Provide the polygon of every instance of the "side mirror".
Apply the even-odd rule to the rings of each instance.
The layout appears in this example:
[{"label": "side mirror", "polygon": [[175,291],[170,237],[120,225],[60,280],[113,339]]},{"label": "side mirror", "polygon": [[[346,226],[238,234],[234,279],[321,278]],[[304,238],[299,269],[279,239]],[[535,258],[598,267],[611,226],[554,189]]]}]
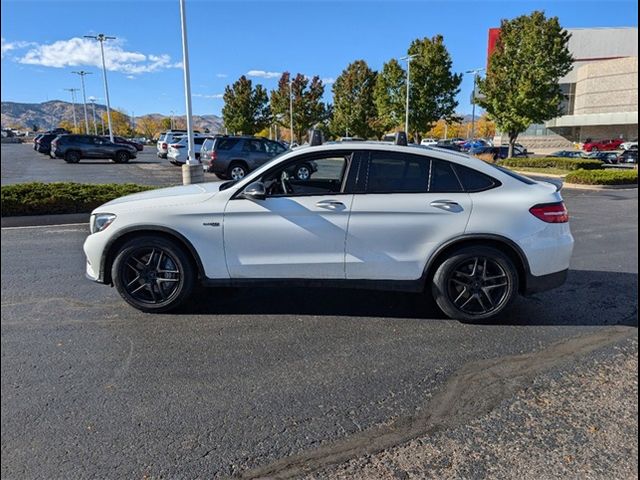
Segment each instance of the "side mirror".
[{"label": "side mirror", "polygon": [[244,190],[241,197],[251,200],[266,200],[266,189],[264,183],[258,181],[250,184]]}]

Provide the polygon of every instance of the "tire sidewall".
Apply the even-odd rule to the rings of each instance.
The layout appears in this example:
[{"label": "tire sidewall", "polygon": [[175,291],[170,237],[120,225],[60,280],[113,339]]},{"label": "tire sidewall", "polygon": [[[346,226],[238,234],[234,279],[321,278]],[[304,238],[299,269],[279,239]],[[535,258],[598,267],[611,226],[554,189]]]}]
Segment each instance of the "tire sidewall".
[{"label": "tire sidewall", "polygon": [[[138,310],[149,313],[161,313],[176,309],[191,295],[195,284],[195,269],[190,258],[182,247],[176,243],[165,238],[153,236],[141,236],[128,241],[121,247],[116,255],[112,265],[111,276],[114,286],[125,301]],[[121,269],[126,268],[125,261],[132,252],[143,247],[153,247],[160,248],[170,253],[179,263],[178,267],[181,273],[180,290],[170,301],[155,305],[139,302],[129,295],[121,279]]]},{"label": "tire sidewall", "polygon": [[248,169],[243,165],[239,163],[234,163],[229,166],[226,177],[227,176],[229,179],[233,179],[232,174],[233,169],[236,168],[241,168],[244,172],[242,179],[248,174]]},{"label": "tire sidewall", "polygon": [[[499,315],[507,309],[517,295],[519,288],[519,280],[517,270],[512,260],[506,255],[495,248],[477,246],[479,247],[464,247],[455,251],[438,266],[433,277],[432,286],[432,292],[434,299],[443,312],[450,318],[465,321],[486,321]],[[460,311],[448,297],[447,288],[447,282],[452,271],[466,259],[473,256],[488,257],[500,264],[508,276],[509,288],[506,299],[498,309],[482,315],[473,315]]]},{"label": "tire sidewall", "polygon": [[114,161],[117,163],[127,163],[129,160],[129,156],[126,152],[122,151],[120,151],[115,154]]},{"label": "tire sidewall", "polygon": [[76,152],[74,151],[70,151],[65,154],[65,161],[68,163],[79,163],[80,159],[80,155]]}]

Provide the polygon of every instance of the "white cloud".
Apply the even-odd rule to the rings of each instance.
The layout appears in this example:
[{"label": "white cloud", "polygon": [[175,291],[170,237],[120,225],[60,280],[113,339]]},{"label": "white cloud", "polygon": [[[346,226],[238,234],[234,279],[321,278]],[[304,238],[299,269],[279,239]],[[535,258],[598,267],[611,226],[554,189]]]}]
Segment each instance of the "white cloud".
[{"label": "white cloud", "polygon": [[277,78],[281,76],[283,74],[280,72],[272,72],[261,70],[250,70],[246,75],[250,77],[255,77],[268,79]]},{"label": "white cloud", "polygon": [[[99,41],[91,39],[75,37],[67,40],[62,40],[49,44],[32,44],[30,49],[17,61],[24,64],[37,65],[56,68],[72,66],[93,66],[101,69],[101,57]],[[124,50],[122,40],[104,42],[105,63],[107,70],[119,72],[130,75],[154,72],[171,68],[181,68],[181,62],[172,62],[170,55],[164,54],[156,55]]]},{"label": "white cloud", "polygon": [[0,54],[1,58],[5,58],[5,54],[15,50],[23,49],[33,45],[31,42],[19,41],[9,42],[8,43],[4,37],[0,37]]},{"label": "white cloud", "polygon": [[335,78],[331,77],[321,78],[322,83],[326,85],[335,83]]},{"label": "white cloud", "polygon": [[216,76],[218,78],[227,78],[228,76],[228,74],[222,73],[217,73]]},{"label": "white cloud", "polygon": [[211,99],[222,99],[224,95],[222,93],[218,94],[202,94],[196,93],[191,95],[194,97],[204,98]]}]

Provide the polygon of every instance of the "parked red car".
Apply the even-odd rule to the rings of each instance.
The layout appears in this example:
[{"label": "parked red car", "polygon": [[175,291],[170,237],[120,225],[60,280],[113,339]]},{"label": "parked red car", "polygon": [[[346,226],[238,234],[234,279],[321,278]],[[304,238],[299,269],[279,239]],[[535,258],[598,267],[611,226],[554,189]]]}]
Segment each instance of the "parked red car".
[{"label": "parked red car", "polygon": [[621,139],[610,139],[612,140],[590,141],[585,142],[583,146],[583,150],[587,152],[596,151],[605,151],[618,150],[624,141]]}]

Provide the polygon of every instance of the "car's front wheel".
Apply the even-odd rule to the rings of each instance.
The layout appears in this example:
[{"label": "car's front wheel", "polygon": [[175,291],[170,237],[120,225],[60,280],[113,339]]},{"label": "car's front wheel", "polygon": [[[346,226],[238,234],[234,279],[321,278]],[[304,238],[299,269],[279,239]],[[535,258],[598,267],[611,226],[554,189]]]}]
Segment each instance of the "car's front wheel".
[{"label": "car's front wheel", "polygon": [[142,311],[156,313],[168,311],[174,309],[183,303],[190,295],[194,287],[195,279],[195,270],[189,257],[182,247],[170,240],[161,237],[149,236],[135,238],[125,243],[118,252],[112,266],[112,280],[120,295],[132,306]]},{"label": "car's front wheel", "polygon": [[517,295],[518,289],[518,273],[510,258],[498,250],[490,247],[465,247],[454,252],[438,266],[433,278],[432,291],[435,301],[445,314],[451,318],[469,321],[475,321],[486,320],[497,315],[505,309]]},{"label": "car's front wheel", "polygon": [[114,158],[115,163],[126,163],[128,162],[130,158],[128,153],[124,151],[117,151]]}]

